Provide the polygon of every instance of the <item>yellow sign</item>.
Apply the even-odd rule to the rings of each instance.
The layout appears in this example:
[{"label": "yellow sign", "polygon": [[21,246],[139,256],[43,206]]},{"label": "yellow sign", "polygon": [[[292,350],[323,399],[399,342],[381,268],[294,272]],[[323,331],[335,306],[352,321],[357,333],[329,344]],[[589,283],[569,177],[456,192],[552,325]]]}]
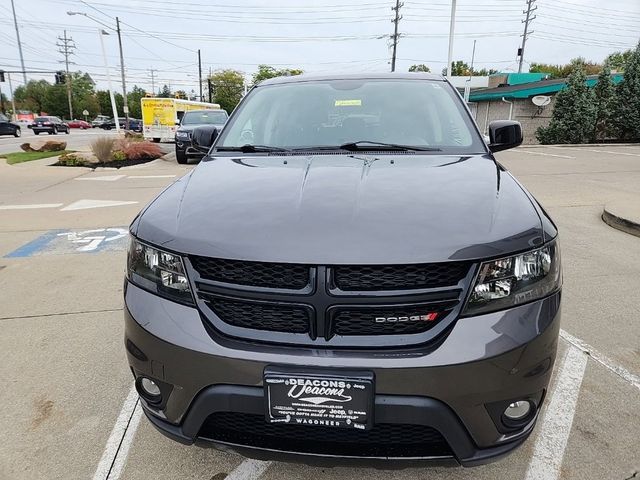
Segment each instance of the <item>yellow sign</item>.
[{"label": "yellow sign", "polygon": [[148,98],[144,98],[141,100],[142,106],[143,125],[168,126],[175,126],[176,119],[175,106],[175,100],[171,99]]},{"label": "yellow sign", "polygon": [[335,100],[335,106],[361,106],[363,102],[359,99],[355,99],[353,100]]}]

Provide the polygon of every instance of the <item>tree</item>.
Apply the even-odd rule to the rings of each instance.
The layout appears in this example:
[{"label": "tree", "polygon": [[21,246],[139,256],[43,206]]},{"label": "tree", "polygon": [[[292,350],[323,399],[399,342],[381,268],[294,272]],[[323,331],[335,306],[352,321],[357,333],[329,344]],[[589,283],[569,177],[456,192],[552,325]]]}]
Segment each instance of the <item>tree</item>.
[{"label": "tree", "polygon": [[174,93],[174,97],[176,98],[183,99],[188,99],[186,91],[182,90],[176,90]]},{"label": "tree", "polygon": [[[98,100],[100,114],[105,115],[111,117],[113,116],[113,112],[111,104],[109,92],[105,90],[101,90],[96,92],[97,102]],[[122,116],[124,103],[122,95],[119,93],[115,93],[114,95],[119,117]]]},{"label": "tree", "polygon": [[616,89],[616,113],[618,134],[620,139],[627,140],[640,140],[640,41],[626,62],[624,76],[622,80],[618,85]]},{"label": "tree", "polygon": [[168,85],[165,84],[160,91],[159,91],[157,96],[161,98],[170,98],[174,97]]},{"label": "tree", "polygon": [[147,92],[142,88],[135,85],[127,95],[128,99],[128,104],[130,111],[130,117],[139,119],[142,115],[141,110],[141,99],[145,97]]},{"label": "tree", "polygon": [[577,143],[587,143],[592,137],[595,126],[597,113],[595,104],[593,91],[586,84],[586,74],[581,65],[577,65],[568,77],[567,86],[558,92],[556,99],[551,121],[548,126],[539,128],[536,133],[538,140],[544,144]]},{"label": "tree", "polygon": [[26,86],[19,86],[14,91],[14,96],[16,104],[16,108],[31,111],[37,114],[44,112],[44,104],[46,100],[47,91],[52,85],[45,80],[32,80],[28,82]]},{"label": "tree", "polygon": [[615,87],[612,80],[609,66],[605,64],[598,77],[597,83],[594,88],[594,92],[596,112],[596,118],[594,134],[593,136],[594,140],[602,140],[612,135],[615,118],[614,118],[616,97],[615,94]]},{"label": "tree", "polygon": [[[471,70],[470,66],[465,62],[461,60],[451,62],[451,76],[467,76],[470,74]],[[446,68],[442,70],[442,75],[446,75],[447,72]]]},{"label": "tree", "polygon": [[6,113],[8,107],[9,109],[10,107],[9,100],[5,94],[0,92],[0,110],[2,113]]},{"label": "tree", "polygon": [[303,74],[303,70],[299,69],[289,69],[287,68],[279,70],[269,65],[262,64],[258,66],[258,71],[253,74],[252,81],[253,84],[256,84],[264,80],[281,76],[291,76]]},{"label": "tree", "polygon": [[621,72],[625,70],[626,65],[633,54],[633,49],[629,49],[623,52],[615,52],[611,54],[606,58],[605,63],[608,64],[611,69]]},{"label": "tree", "polygon": [[221,108],[229,112],[233,110],[242,98],[244,90],[244,78],[241,72],[230,69],[217,71],[211,75],[210,79],[213,90],[213,98],[214,102],[220,104]]},{"label": "tree", "polygon": [[426,73],[430,72],[430,68],[424,64],[415,64],[410,67],[408,71],[411,72],[426,72]]},{"label": "tree", "polygon": [[567,78],[575,68],[579,66],[584,70],[587,75],[594,75],[599,73],[602,69],[602,65],[594,62],[588,61],[581,57],[578,57],[571,60],[570,63],[562,65],[556,65],[541,63],[530,63],[529,73],[546,73],[550,74],[550,77],[556,79],[563,78]]},{"label": "tree", "polygon": [[43,103],[43,108],[48,114],[62,118],[68,117],[69,113],[68,108],[68,101],[66,85],[62,84],[48,86]]}]

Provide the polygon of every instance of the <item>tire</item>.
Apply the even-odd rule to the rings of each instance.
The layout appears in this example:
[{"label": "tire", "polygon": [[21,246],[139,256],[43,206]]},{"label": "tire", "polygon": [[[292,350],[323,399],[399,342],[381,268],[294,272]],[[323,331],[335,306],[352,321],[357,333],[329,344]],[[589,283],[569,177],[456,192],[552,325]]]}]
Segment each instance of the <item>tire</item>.
[{"label": "tire", "polygon": [[16,137],[16,138],[21,136],[21,130],[22,129],[18,128],[14,131],[14,137]]},{"label": "tire", "polygon": [[70,129],[68,126],[65,132],[65,134],[68,134],[66,135],[70,134]]},{"label": "tire", "polygon": [[160,140],[162,139],[158,138],[154,138],[152,139],[153,143],[160,143]]},{"label": "tire", "polygon": [[35,135],[39,135],[41,133],[39,131],[35,131],[33,132]]},{"label": "tire", "polygon": [[176,149],[176,159],[178,164],[187,164],[188,162],[188,158],[186,155],[185,151],[180,150]]},{"label": "tire", "polygon": [[58,133],[57,127],[54,126],[51,132],[51,134],[55,135],[59,134]]}]

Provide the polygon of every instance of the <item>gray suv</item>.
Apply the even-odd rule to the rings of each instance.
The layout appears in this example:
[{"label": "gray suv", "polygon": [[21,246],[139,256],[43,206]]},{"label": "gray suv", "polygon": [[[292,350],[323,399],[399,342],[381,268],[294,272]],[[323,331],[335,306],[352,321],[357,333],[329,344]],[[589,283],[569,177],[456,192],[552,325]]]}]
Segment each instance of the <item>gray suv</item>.
[{"label": "gray suv", "polygon": [[154,199],[132,222],[125,289],[126,352],[146,416],[159,431],[180,443],[208,445],[253,457],[318,464],[355,463],[384,467],[429,462],[474,466],[502,457],[523,443],[532,432],[545,397],[555,358],[559,331],[562,276],[556,226],[533,197],[495,160],[493,153],[522,143],[521,125],[512,121],[491,122],[487,145],[457,92],[443,77],[423,74],[316,77],[300,76],[268,80],[253,88],[240,103],[200,164]]}]

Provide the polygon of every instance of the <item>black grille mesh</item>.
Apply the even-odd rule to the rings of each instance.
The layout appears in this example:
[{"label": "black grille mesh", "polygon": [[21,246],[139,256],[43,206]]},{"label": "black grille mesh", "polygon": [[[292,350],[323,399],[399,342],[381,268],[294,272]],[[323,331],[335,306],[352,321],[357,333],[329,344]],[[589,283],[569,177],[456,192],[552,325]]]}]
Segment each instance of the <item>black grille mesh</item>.
[{"label": "black grille mesh", "polygon": [[202,278],[210,280],[242,285],[273,288],[302,289],[309,283],[309,267],[301,264],[272,263],[252,262],[196,256],[191,256],[190,259],[194,268]]},{"label": "black grille mesh", "polygon": [[311,426],[272,424],[266,422],[264,416],[232,412],[218,412],[207,418],[198,436],[206,439],[254,447],[313,454],[333,454],[337,452],[345,456],[370,457],[417,457],[452,456],[451,450],[446,441],[438,431],[428,426],[404,424],[377,424],[369,431],[360,431],[353,429],[331,428],[320,426]]},{"label": "black grille mesh", "polygon": [[364,291],[425,288],[432,288],[456,285],[468,272],[471,264],[451,262],[447,263],[400,265],[366,265],[338,266],[334,267],[334,281],[340,290],[353,291]]},{"label": "black grille mesh", "polygon": [[[457,302],[435,305],[381,307],[359,308],[339,309],[333,317],[332,328],[332,333],[345,336],[364,335],[393,335],[422,333],[434,327],[454,307]],[[423,316],[434,312],[438,313],[434,320],[418,319],[412,319],[410,317]],[[392,319],[392,321],[376,322],[376,318]]]},{"label": "black grille mesh", "polygon": [[212,309],[221,320],[228,324],[240,327],[262,330],[296,333],[308,333],[310,324],[309,311],[305,308],[292,305],[258,303],[241,301],[218,297],[214,297],[206,301],[207,305]]}]

